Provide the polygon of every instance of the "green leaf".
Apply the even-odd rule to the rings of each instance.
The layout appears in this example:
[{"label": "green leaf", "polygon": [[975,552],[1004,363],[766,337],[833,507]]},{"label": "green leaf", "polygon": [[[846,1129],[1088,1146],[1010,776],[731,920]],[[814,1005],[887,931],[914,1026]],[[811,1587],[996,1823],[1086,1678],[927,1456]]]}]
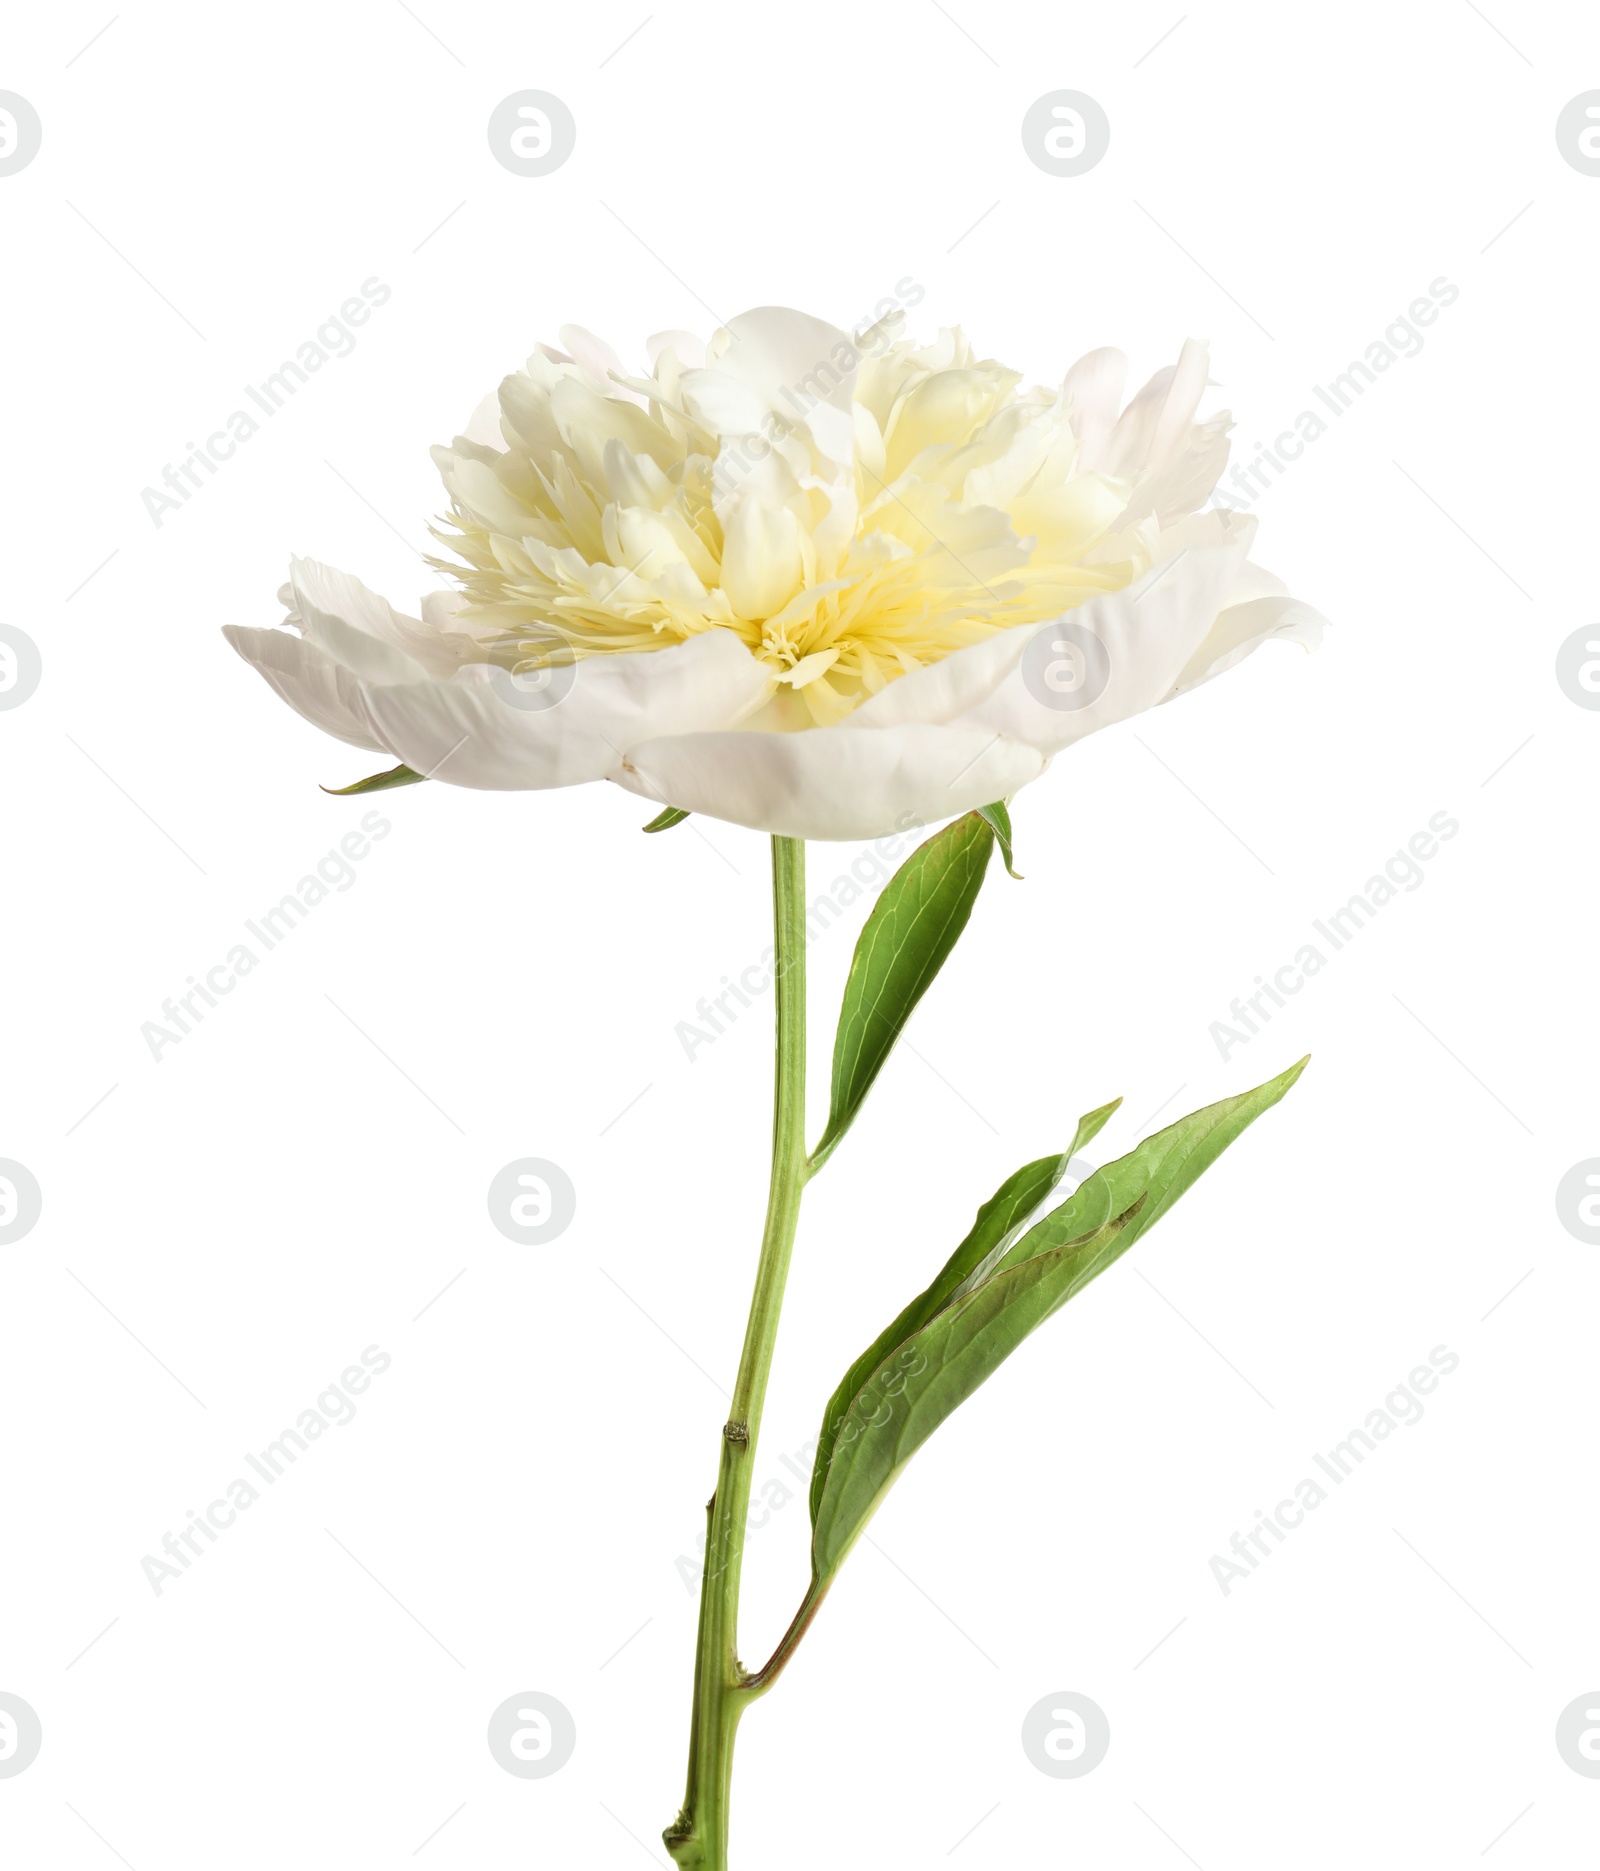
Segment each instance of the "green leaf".
[{"label": "green leaf", "polygon": [[1009,1247],[1038,1206],[1057,1186],[1072,1159],[1103,1127],[1121,1103],[1120,1099],[1082,1117],[1066,1152],[1041,1158],[1014,1173],[979,1210],[972,1228],[936,1278],[854,1362],[830,1400],[823,1417],[811,1485],[811,1512],[814,1520],[828,1470],[837,1431],[862,1387],[890,1354],[943,1310],[959,1286],[979,1273]]},{"label": "green leaf", "polygon": [[1013,862],[1012,831],[1008,807],[1003,801],[979,809],[981,815],[991,826],[995,832],[1007,872],[1014,880],[1023,881],[1022,875],[1015,870]]},{"label": "green leaf", "polygon": [[982,814],[972,811],[919,846],[893,876],[875,904],[858,941],[844,993],[834,1051],[830,1111],[825,1132],[810,1160],[811,1171],[818,1170],[847,1130],[908,1019],[966,926],[986,870],[996,834]]},{"label": "green leaf", "polygon": [[1059,1207],[996,1254],[993,1247],[957,1282],[938,1309],[880,1356],[837,1421],[822,1487],[813,1493],[813,1596],[826,1586],[908,1460],[946,1418],[992,1374],[1027,1336],[1126,1251],[1254,1119],[1282,1098],[1304,1068],[1303,1060],[1268,1083],[1183,1118],[1092,1176]]},{"label": "green leaf", "polygon": [[1305,1057],[1277,1077],[1253,1089],[1197,1111],[1143,1141],[1131,1153],[1095,1172],[1061,1205],[1014,1242],[997,1265],[997,1272],[1053,1249],[1129,1209],[1136,1199],[1149,1195],[1123,1248],[1152,1226],[1255,1119],[1282,1098],[1304,1072]]},{"label": "green leaf", "polygon": [[427,777],[403,764],[364,779],[344,788],[321,788],[324,792],[334,796],[348,796],[364,794],[425,781]]},{"label": "green leaf", "polygon": [[654,819],[641,828],[646,833],[656,833],[670,828],[682,822],[690,816],[688,812],[669,806]]}]

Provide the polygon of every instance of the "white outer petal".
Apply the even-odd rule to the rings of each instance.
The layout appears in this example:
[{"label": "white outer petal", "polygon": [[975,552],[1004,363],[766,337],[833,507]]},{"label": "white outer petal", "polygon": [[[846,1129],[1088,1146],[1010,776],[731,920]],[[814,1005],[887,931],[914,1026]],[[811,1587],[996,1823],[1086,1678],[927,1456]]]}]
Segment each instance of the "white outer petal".
[{"label": "white outer petal", "polygon": [[[1064,613],[1062,619],[1007,631],[1005,640],[1016,644],[1015,663],[984,699],[961,714],[959,722],[1009,735],[1052,753],[1109,726],[1153,708],[1172,696],[1184,670],[1209,634],[1232,589],[1248,540],[1239,535],[1223,544],[1190,545],[1124,590],[1097,596]],[[1023,655],[1033,637],[1062,620],[1089,629],[1106,649],[1110,672],[1102,693],[1080,708],[1053,708],[1037,697],[1023,675]]]},{"label": "white outer petal", "polygon": [[1268,638],[1297,642],[1308,651],[1318,647],[1326,621],[1315,609],[1285,594],[1268,594],[1226,608],[1219,615],[1208,634],[1177,679],[1172,694],[1182,694],[1235,666]]},{"label": "white outer petal", "polygon": [[1104,692],[1085,708],[1055,710],[1036,698],[1022,674],[1022,659],[1034,636],[1054,623],[1022,625],[897,680],[846,718],[839,731],[866,733],[921,719],[998,735],[1053,753],[1089,734],[1152,708],[1231,666],[1272,635],[1312,644],[1322,623],[1316,612],[1288,597],[1277,579],[1245,561],[1256,527],[1231,515],[1209,513],[1195,516],[1163,537],[1163,559],[1144,578],[1122,591],[1093,598],[1061,615],[1092,630],[1107,650],[1111,670]]},{"label": "white outer petal", "polygon": [[404,616],[350,574],[312,560],[296,559],[291,560],[291,584],[296,618],[306,638],[359,675],[378,682],[415,681],[424,674],[443,676],[452,673],[458,662],[419,619]]},{"label": "white outer petal", "polygon": [[377,752],[384,751],[382,742],[374,737],[357,709],[358,678],[322,650],[298,636],[283,630],[224,626],[223,634],[244,660],[256,668],[281,699],[313,725],[349,744]]},{"label": "white outer petal", "polygon": [[[415,770],[456,785],[489,790],[545,789],[617,776],[630,747],[657,737],[730,727],[762,704],[772,692],[771,674],[731,631],[715,630],[658,651],[583,659],[572,668],[572,686],[557,705],[539,711],[508,701],[484,664],[463,665],[452,680],[390,684],[366,680],[334,663],[319,650],[276,631],[233,631],[229,637],[300,713],[357,744],[380,748]],[[322,692],[291,691],[273,679],[277,661],[296,653],[317,659],[317,674],[328,670],[346,727],[333,726]]]},{"label": "white outer petal", "polygon": [[844,725],[783,733],[756,731],[688,734],[638,745],[615,779],[645,798],[779,835],[820,840],[857,840],[938,822],[1012,794],[1045,770],[1045,754],[985,729],[917,723],[861,732]]}]

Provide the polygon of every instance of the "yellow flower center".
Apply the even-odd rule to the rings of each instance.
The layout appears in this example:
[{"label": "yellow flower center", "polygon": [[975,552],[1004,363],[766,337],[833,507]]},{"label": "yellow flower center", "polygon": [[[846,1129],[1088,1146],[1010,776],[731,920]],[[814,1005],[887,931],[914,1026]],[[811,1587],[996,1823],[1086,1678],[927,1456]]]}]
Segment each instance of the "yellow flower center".
[{"label": "yellow flower center", "polygon": [[900,342],[859,363],[847,416],[854,442],[844,462],[824,455],[806,422],[768,424],[759,440],[717,433],[697,416],[675,352],[663,349],[651,377],[603,388],[579,366],[542,353],[501,388],[503,452],[466,442],[436,452],[453,504],[436,535],[466,562],[433,561],[463,588],[464,655],[514,666],[574,656],[651,651],[715,628],[732,630],[774,671],[777,726],[834,722],[895,678],[1018,624],[1047,619],[1095,594],[1122,588],[1150,567],[1156,524],[1120,524],[1132,483],[1079,467],[1080,445],[1060,394],[1038,389],[1019,395],[1017,374],[973,355],[958,331],[923,349]]}]

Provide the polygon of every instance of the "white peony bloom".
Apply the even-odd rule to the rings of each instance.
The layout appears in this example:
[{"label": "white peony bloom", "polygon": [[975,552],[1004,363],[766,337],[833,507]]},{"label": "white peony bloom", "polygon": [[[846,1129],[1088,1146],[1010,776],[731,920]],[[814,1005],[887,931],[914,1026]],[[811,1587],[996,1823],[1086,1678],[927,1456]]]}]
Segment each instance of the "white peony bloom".
[{"label": "white peony bloom", "polygon": [[957,329],[920,348],[880,325],[854,337],[800,312],[765,307],[736,317],[704,347],[683,332],[657,336],[650,374],[634,374],[593,334],[567,327],[561,351],[542,346],[437,461],[452,505],[436,534],[464,563],[433,561],[458,587],[423,599],[420,618],[403,616],[348,575],[298,560],[283,595],[295,632],[230,627],[225,634],[289,704],[326,731],[452,784],[534,790],[608,778],[652,801],[793,837],[854,840],[1008,798],[1074,740],[1161,703],[1233,665],[1270,635],[1314,643],[1322,620],[1248,559],[1256,521],[1204,506],[1227,459],[1227,415],[1195,419],[1208,376],[1206,347],[1193,341],[1122,408],[1125,359],[1112,349],[1089,353],[1053,388],[1022,389],[1019,374],[977,355]]}]

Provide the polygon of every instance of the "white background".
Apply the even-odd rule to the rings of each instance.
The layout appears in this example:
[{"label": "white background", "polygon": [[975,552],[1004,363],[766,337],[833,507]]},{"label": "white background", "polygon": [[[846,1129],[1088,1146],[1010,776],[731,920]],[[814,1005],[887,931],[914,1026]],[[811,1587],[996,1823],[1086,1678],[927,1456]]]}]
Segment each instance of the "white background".
[{"label": "white background", "polygon": [[[1592,1862],[1600,1789],[1557,1755],[1556,1715],[1600,1682],[1593,1478],[1597,1253],[1557,1220],[1558,1179],[1599,1150],[1593,981],[1595,715],[1557,687],[1556,648],[1591,619],[1597,180],[1561,161],[1555,115],[1600,78],[1600,21],[1573,6],[1416,4],[1045,7],[661,5],[596,6],[127,6],[102,0],[13,19],[0,74],[43,118],[42,154],[1,186],[3,619],[42,646],[43,686],[0,722],[8,888],[2,1154],[39,1177],[43,1220],[0,1254],[0,1495],[7,1511],[0,1686],[40,1712],[44,1751],[0,1790],[0,1852],[17,1867],[637,1865],[680,1798],[695,1604],[680,1578],[712,1479],[765,1198],[769,1005],[688,1061],[673,1028],[768,941],[764,841],[717,823],[641,838],[642,802],[606,787],[534,796],[416,788],[376,800],[393,829],[335,895],[158,1064],[139,1030],[351,829],[369,803],[324,796],[368,767],[287,711],[221,641],[222,624],[270,624],[291,550],[347,567],[409,608],[441,498],[427,453],[537,341],[575,319],[637,357],[645,333],[781,302],[852,323],[907,275],[927,289],[912,329],[962,321],[981,349],[1050,382],[1086,348],[1120,343],[1141,379],[1201,334],[1247,459],[1441,276],[1460,298],[1260,502],[1260,557],[1334,622],[1318,657],[1275,645],[1182,703],[1075,748],[1014,804],[1023,885],[992,875],[968,934],[806,1209],[757,1474],[794,1490],[748,1550],[744,1654],[754,1665],[785,1624],[805,1578],[804,1490],[786,1468],[844,1365],[942,1260],[995,1183],[1117,1092],[1128,1102],[1096,1152],[1314,1053],[1306,1078],[1127,1260],[1028,1345],[915,1462],[739,1747],[734,1852],[743,1870],[852,1865],[1544,1866]],[[394,1360],[360,1406],[158,1597],[140,1563],[372,1343]],[[139,497],[370,276],[393,295],[339,358],[159,529]],[[1440,1344],[1461,1367],[1270,1559],[1224,1597],[1209,1564]],[[1461,831],[1265,1030],[1223,1059],[1208,1029],[1441,810]],[[550,178],[517,179],[489,156],[488,112],[523,87],[555,91],[577,116],[577,153]],[[490,1176],[530,1153],[565,1166],[580,1205],[559,1243],[518,1249],[489,1225]],[[573,1710],[578,1751],[552,1779],[511,1779],[484,1745],[489,1712],[529,1688]],[[1023,110],[1061,86],[1102,101],[1113,144],[1092,174],[1052,179],[1021,148]],[[1023,1713],[1068,1688],[1106,1709],[1112,1750],[1087,1779],[1045,1778],[1021,1751]],[[813,1104],[862,904],[812,952]],[[856,853],[812,847],[814,894]]]}]

